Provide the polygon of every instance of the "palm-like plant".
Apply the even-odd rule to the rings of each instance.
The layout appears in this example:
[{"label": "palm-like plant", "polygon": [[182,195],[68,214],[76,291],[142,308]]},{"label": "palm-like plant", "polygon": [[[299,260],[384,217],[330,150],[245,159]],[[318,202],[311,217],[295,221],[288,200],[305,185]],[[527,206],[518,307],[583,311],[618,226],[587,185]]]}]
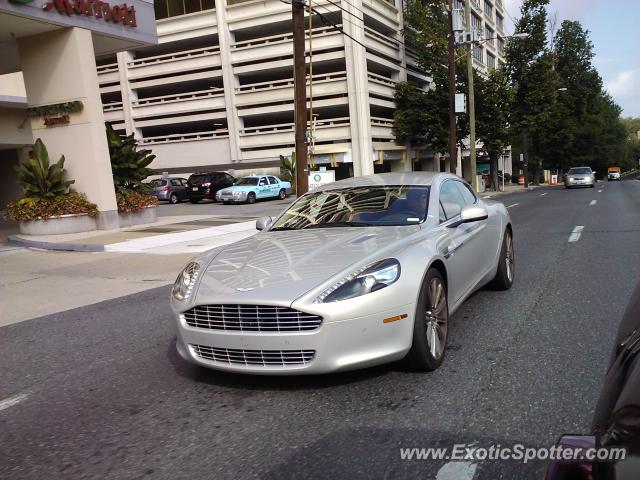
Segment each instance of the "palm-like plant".
[{"label": "palm-like plant", "polygon": [[33,154],[28,163],[20,163],[16,169],[18,177],[18,183],[24,189],[26,197],[34,200],[38,200],[48,198],[53,198],[67,193],[70,185],[74,184],[76,180],[65,180],[64,155],[54,164],[50,164],[48,152],[42,140],[39,137],[34,144]]},{"label": "palm-like plant", "polygon": [[291,183],[293,193],[297,192],[296,191],[296,159],[295,152],[292,152],[291,156],[289,157],[280,154],[280,159],[281,163],[280,167],[281,177],[282,179]]},{"label": "palm-like plant", "polygon": [[107,122],[106,127],[107,140],[109,149],[114,186],[118,192],[125,193],[132,190],[145,192],[149,187],[141,182],[154,173],[148,166],[155,159],[155,155],[152,155],[150,150],[137,150],[138,146],[133,134],[123,137],[114,131],[111,125]]}]

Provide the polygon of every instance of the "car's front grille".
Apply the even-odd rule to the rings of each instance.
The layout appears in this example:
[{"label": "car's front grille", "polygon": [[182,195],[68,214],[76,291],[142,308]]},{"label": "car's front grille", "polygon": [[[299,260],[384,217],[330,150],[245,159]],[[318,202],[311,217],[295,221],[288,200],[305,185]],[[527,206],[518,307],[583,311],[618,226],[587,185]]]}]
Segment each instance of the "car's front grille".
[{"label": "car's front grille", "polygon": [[255,350],[233,349],[211,347],[191,344],[192,349],[198,357],[218,363],[230,365],[263,366],[263,367],[278,366],[284,366],[303,365],[313,360],[315,354],[315,350]]},{"label": "car's front grille", "polygon": [[305,331],[317,329],[322,324],[322,317],[298,311],[288,307],[257,305],[234,305],[202,305],[194,307],[183,314],[187,324],[192,327],[218,330],[264,332],[288,332]]}]

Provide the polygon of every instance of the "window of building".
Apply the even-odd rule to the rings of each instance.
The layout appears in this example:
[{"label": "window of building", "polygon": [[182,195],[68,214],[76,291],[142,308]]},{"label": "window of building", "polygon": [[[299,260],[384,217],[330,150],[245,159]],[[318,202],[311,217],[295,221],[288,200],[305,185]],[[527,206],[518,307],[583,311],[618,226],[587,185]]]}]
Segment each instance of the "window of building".
[{"label": "window of building", "polygon": [[496,13],[496,25],[499,30],[504,30],[504,20],[502,16],[500,14]]},{"label": "window of building", "polygon": [[495,33],[492,29],[485,25],[485,33],[484,37],[485,39],[489,45],[494,46],[495,44]]},{"label": "window of building", "polygon": [[486,0],[484,2],[484,12],[487,17],[492,18],[493,18],[493,5]]},{"label": "window of building", "polygon": [[503,38],[498,37],[497,39],[497,43],[498,51],[503,54],[504,52],[505,43]]},{"label": "window of building", "polygon": [[476,44],[473,49],[473,56],[477,61],[482,62],[483,60],[483,48]]},{"label": "window of building", "polygon": [[471,18],[471,20],[472,30],[480,32],[482,32],[482,24],[481,20],[477,15],[472,13]]},{"label": "window of building", "polygon": [[159,20],[164,18],[173,17],[215,8],[215,0],[154,0],[155,17]]},{"label": "window of building", "polygon": [[496,68],[496,60],[495,56],[487,52],[487,66],[492,69]]}]

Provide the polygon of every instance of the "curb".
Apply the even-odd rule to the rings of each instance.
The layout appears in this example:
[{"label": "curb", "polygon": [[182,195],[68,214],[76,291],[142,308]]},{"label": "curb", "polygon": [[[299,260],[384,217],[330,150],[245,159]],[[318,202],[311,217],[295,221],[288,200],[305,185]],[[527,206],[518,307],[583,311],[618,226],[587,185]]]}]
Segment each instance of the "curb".
[{"label": "curb", "polygon": [[105,248],[104,245],[96,244],[84,244],[64,243],[44,242],[24,239],[16,235],[10,235],[7,239],[9,244],[30,248],[35,248],[48,250],[67,251],[90,252],[104,252]]}]

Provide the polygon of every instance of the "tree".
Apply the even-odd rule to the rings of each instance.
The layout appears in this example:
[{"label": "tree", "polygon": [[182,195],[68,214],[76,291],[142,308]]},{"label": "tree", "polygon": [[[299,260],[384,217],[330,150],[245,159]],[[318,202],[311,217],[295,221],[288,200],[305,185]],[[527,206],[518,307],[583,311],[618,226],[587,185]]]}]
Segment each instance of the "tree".
[{"label": "tree", "polygon": [[498,161],[510,141],[509,115],[511,100],[511,92],[505,71],[493,69],[486,78],[479,76],[475,79],[476,103],[476,133],[478,138],[483,144],[483,149],[489,158],[491,181],[493,188],[497,190],[498,184]]},{"label": "tree", "polygon": [[51,199],[66,194],[69,188],[76,180],[65,180],[66,172],[64,168],[65,158],[63,154],[55,164],[50,164],[48,152],[40,137],[35,142],[32,156],[31,157],[29,163],[21,163],[16,167],[18,183],[25,191],[25,196],[34,200]]},{"label": "tree", "polygon": [[125,193],[132,191],[145,191],[149,188],[141,182],[154,173],[148,166],[155,159],[155,155],[151,155],[151,150],[138,150],[137,142],[133,134],[123,137],[114,131],[111,125],[107,122],[106,127],[107,142],[109,149],[113,179],[116,192]]},{"label": "tree", "polygon": [[547,14],[545,8],[550,0],[524,0],[521,9],[521,16],[515,27],[515,33],[524,33],[529,35],[525,38],[514,38],[507,44],[505,52],[507,75],[513,89],[513,101],[511,111],[511,122],[513,143],[520,143],[521,150],[525,142],[529,145],[528,152],[529,162],[533,167],[535,184],[539,181],[539,173],[546,136],[549,132],[552,104],[549,100],[558,87],[557,76],[554,72],[552,55],[546,47],[547,35]]},{"label": "tree", "polygon": [[282,180],[289,181],[291,185],[293,193],[296,193],[296,156],[294,150],[289,157],[280,154],[280,173]]},{"label": "tree", "polygon": [[[396,108],[394,115],[394,130],[397,142],[411,145],[420,144],[429,144],[434,152],[447,152],[449,145],[449,89],[448,66],[448,21],[447,0],[435,0],[428,2],[413,0],[407,4],[405,16],[406,27],[403,31],[406,46],[410,46],[424,75],[431,80],[428,85],[422,86],[410,81],[397,83],[395,92]],[[466,63],[464,59],[456,63],[457,88],[465,92],[467,83]],[[466,114],[460,114],[457,119],[457,137],[459,145],[469,133],[468,119]]]}]

